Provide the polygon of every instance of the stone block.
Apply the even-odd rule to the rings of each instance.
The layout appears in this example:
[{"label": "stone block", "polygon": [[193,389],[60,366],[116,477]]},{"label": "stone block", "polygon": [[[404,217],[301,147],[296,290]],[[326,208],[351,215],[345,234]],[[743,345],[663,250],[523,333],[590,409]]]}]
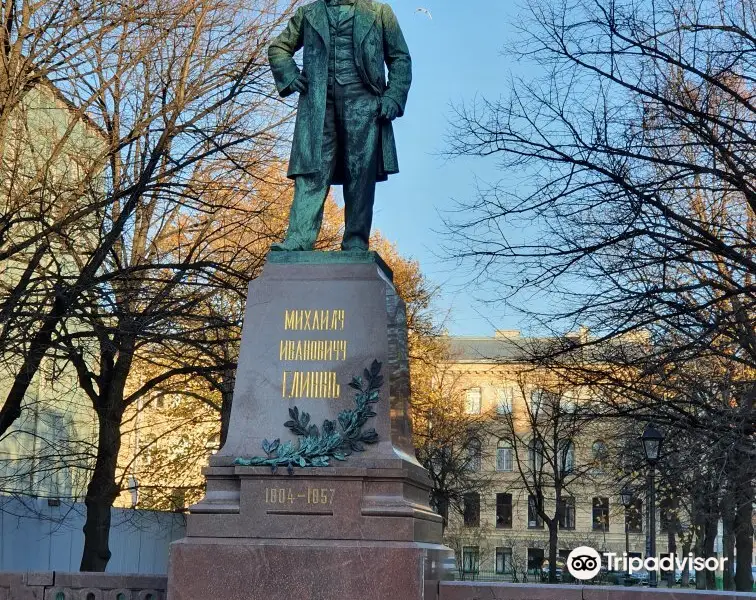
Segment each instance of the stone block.
[{"label": "stone block", "polygon": [[12,585],[21,585],[24,581],[25,573],[21,572],[0,572],[0,587],[4,588],[8,588]]},{"label": "stone block", "polygon": [[742,600],[746,598],[755,599],[756,594],[715,591],[693,590],[639,587],[603,586],[584,586],[584,600]]},{"label": "stone block", "polygon": [[439,588],[439,600],[560,600],[583,600],[582,593],[582,587],[567,585],[538,585],[473,582],[456,582],[441,581]]},{"label": "stone block", "polygon": [[[389,277],[380,267],[380,258],[374,253],[365,253],[366,261],[329,263],[331,253],[310,253],[309,263],[278,264],[269,260],[261,276],[250,283],[227,442],[211,460],[211,466],[228,466],[235,458],[262,455],[262,440],[278,438],[283,442],[296,439],[282,424],[289,419],[288,409],[295,406],[311,415],[311,423],[319,425],[326,419],[335,420],[341,410],[353,408],[353,391],[347,385],[375,360],[383,363],[385,382],[370,425],[378,432],[379,443],[351,456],[350,463],[400,465],[404,460],[420,468],[414,456],[409,427],[408,360],[406,345],[406,310]],[[334,395],[298,394],[284,380],[284,372],[332,372],[340,389]],[[282,350],[282,344],[297,343],[338,343],[334,351],[290,354]]]},{"label": "stone block", "polygon": [[107,590],[122,588],[131,590],[152,588],[165,590],[167,583],[167,576],[155,575],[148,575],[121,573],[72,572],[55,572],[55,582],[56,586],[75,588],[96,588]]},{"label": "stone block", "polygon": [[433,556],[437,551],[437,545],[397,542],[286,540],[212,539],[186,538],[171,546],[168,600],[267,600],[271,598],[302,598],[316,600],[424,600],[426,580],[433,564],[442,562]]},{"label": "stone block", "polygon": [[54,584],[54,571],[30,571],[25,574],[24,580],[27,586],[49,586]]},{"label": "stone block", "polygon": [[28,586],[22,582],[17,585],[11,585],[9,591],[10,600],[44,600],[44,587],[34,586]]}]

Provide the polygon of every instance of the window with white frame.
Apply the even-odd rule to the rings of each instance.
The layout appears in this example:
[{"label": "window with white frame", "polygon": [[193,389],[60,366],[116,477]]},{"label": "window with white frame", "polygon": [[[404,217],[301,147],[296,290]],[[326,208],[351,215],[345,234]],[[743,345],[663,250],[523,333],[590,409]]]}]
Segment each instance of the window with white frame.
[{"label": "window with white frame", "polygon": [[529,462],[530,470],[535,474],[539,473],[543,469],[544,459],[543,445],[538,439],[532,439],[528,447],[529,457]]},{"label": "window with white frame", "polygon": [[482,442],[477,438],[473,438],[469,440],[467,447],[467,467],[470,471],[477,472],[481,470],[482,456]]},{"label": "window with white frame", "polygon": [[576,526],[576,516],[575,501],[574,497],[564,497],[560,502],[560,514],[558,522],[560,529],[570,530],[574,530]]},{"label": "window with white frame", "polygon": [[476,574],[479,570],[479,546],[465,546],[463,549],[463,573]]},{"label": "window with white frame", "polygon": [[496,462],[496,471],[509,472],[513,471],[513,448],[510,441],[502,439],[497,443]]},{"label": "window with white frame", "polygon": [[481,389],[479,388],[471,388],[466,390],[465,397],[465,414],[480,414],[481,410]]},{"label": "window with white frame", "polygon": [[604,473],[608,467],[609,457],[609,449],[605,441],[599,439],[594,442],[592,446],[593,470],[596,473]]},{"label": "window with white frame", "polygon": [[545,398],[546,391],[540,388],[536,388],[530,391],[530,395],[529,410],[533,419],[536,419],[539,415],[543,407],[543,403]]},{"label": "window with white frame", "polygon": [[570,439],[561,441],[559,454],[560,462],[560,468],[563,474],[568,474],[573,472],[575,467],[575,452],[574,443]]},{"label": "window with white frame", "polygon": [[511,414],[512,410],[514,391],[511,387],[501,387],[496,389],[496,411],[497,415],[504,415]]},{"label": "window with white frame", "polygon": [[512,570],[512,547],[497,547],[495,551],[495,569],[497,574],[501,574],[510,573]]}]

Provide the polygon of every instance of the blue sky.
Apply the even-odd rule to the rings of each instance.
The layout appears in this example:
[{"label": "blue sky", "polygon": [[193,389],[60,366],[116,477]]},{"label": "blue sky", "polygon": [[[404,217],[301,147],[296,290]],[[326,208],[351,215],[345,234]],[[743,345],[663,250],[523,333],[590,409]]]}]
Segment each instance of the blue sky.
[{"label": "blue sky", "polygon": [[[444,289],[436,302],[439,311],[449,311],[448,330],[454,335],[492,335],[494,328],[518,329],[518,316],[513,312],[481,306],[475,302],[476,291],[448,264],[439,258],[441,220],[439,212],[452,208],[455,200],[462,200],[475,194],[475,178],[490,182],[503,178],[493,160],[471,159],[448,161],[441,156],[452,104],[471,100],[477,95],[496,97],[505,93],[510,72],[518,67],[502,53],[504,43],[512,40],[518,9],[513,2],[502,0],[391,0],[413,56],[413,83],[405,116],[395,122],[401,173],[378,185],[374,225],[389,239],[395,241],[403,255],[418,259],[425,274]],[[427,8],[433,17],[415,11],[418,7]]]}]

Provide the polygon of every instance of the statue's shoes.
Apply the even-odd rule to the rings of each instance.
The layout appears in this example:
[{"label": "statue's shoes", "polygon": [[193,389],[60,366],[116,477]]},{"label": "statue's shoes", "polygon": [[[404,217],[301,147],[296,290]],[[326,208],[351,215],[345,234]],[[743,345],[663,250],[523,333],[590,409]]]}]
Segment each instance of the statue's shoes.
[{"label": "statue's shoes", "polygon": [[295,243],[286,240],[286,241],[279,243],[275,243],[271,245],[270,250],[273,251],[302,251],[306,249]]}]

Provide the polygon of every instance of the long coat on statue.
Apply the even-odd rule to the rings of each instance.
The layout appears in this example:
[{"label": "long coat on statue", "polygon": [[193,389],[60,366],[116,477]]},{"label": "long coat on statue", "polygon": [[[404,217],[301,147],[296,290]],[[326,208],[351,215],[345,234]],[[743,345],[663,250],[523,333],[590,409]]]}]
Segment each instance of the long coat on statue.
[{"label": "long coat on statue", "polygon": [[[322,143],[326,106],[330,34],[329,24],[325,0],[317,0],[298,9],[283,32],[269,46],[269,61],[279,93],[284,97],[292,92],[291,85],[299,75],[299,69],[292,56],[303,47],[302,69],[308,80],[308,91],[299,97],[292,150],[287,175],[291,177],[318,172],[322,167]],[[353,33],[355,62],[363,82],[377,97],[386,96],[394,100],[399,107],[399,117],[403,114],[411,81],[411,61],[408,48],[396,18],[390,6],[370,0],[356,0]],[[376,175],[376,181],[385,180],[389,174],[398,173],[398,161],[392,125],[387,121],[381,121],[382,157]],[[337,172],[332,183],[337,184],[343,183],[342,174]],[[376,101],[376,115],[380,104]],[[385,73],[387,66],[388,80]]]}]

